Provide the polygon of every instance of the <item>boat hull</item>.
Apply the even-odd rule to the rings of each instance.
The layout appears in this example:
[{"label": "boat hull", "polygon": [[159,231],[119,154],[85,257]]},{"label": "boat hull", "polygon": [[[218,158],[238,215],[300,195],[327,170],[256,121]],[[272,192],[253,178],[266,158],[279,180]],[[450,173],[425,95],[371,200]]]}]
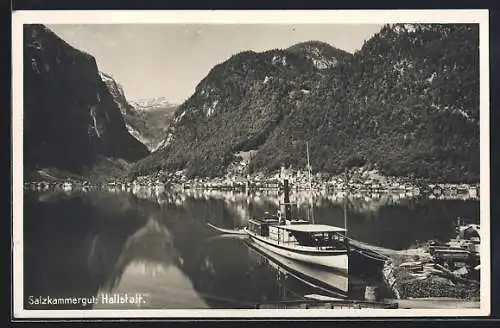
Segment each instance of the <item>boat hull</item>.
[{"label": "boat hull", "polygon": [[260,256],[268,260],[269,265],[280,271],[285,272],[289,275],[293,276],[304,283],[313,287],[320,293],[336,297],[346,298],[347,296],[349,284],[349,278],[347,274],[342,274],[317,266],[283,257],[265,248],[260,246],[248,239],[247,242],[249,249],[255,252]]},{"label": "boat hull", "polygon": [[318,266],[325,268],[334,270],[338,272],[347,274],[348,270],[348,257],[347,252],[340,252],[336,254],[334,253],[330,255],[308,254],[301,252],[297,252],[292,249],[278,246],[269,241],[266,240],[255,234],[248,232],[252,242],[261,247],[286,258]]}]

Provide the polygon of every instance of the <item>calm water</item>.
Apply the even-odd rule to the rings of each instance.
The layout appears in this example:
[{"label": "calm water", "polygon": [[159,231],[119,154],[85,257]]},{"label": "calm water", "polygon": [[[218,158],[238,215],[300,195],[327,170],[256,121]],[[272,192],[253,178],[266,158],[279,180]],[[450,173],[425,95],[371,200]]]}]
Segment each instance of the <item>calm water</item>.
[{"label": "calm water", "polygon": [[[320,293],[303,278],[283,273],[283,269],[236,237],[220,237],[206,226],[206,222],[228,228],[244,226],[249,217],[276,211],[280,200],[279,195],[271,194],[249,195],[217,192],[165,193],[146,192],[134,194],[126,193],[94,192],[69,194],[62,192],[26,192],[24,204],[24,282],[25,308],[32,309],[132,308],[252,308],[257,303],[301,298],[305,294]],[[379,196],[374,199],[362,198],[350,199],[346,206],[348,234],[355,239],[390,248],[403,249],[417,242],[432,239],[444,240],[454,235],[454,220],[459,215],[473,222],[479,221],[479,201],[400,199],[396,196]],[[315,222],[344,226],[344,208],[342,200],[333,196],[320,196],[313,200]],[[369,281],[366,277],[332,277],[335,285],[351,299],[362,299],[365,285],[378,285],[380,281]],[[85,306],[80,300],[77,305],[34,304],[38,296],[86,298]],[[291,196],[298,203],[297,216],[308,217],[308,200],[300,195]],[[129,298],[124,304],[111,303],[115,295]]]}]

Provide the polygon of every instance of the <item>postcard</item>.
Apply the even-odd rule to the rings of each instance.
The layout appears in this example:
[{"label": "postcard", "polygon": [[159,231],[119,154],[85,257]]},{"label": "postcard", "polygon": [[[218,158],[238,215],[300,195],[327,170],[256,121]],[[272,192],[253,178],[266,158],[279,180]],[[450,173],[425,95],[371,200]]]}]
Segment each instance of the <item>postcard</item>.
[{"label": "postcard", "polygon": [[461,317],[486,316],[490,314],[489,119],[489,30],[487,10],[390,10],[160,11],[13,11],[13,312],[15,319],[170,318],[294,318]]}]

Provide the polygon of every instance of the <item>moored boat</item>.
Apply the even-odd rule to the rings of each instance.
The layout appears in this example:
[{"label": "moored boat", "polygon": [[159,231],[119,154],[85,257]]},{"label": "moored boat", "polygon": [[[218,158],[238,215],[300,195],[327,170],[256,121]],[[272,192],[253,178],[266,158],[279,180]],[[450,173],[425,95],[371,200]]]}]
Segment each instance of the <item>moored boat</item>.
[{"label": "moored boat", "polygon": [[285,218],[281,217],[281,211],[276,215],[268,215],[264,217],[250,219],[246,230],[252,242],[266,249],[286,258],[347,273],[348,269],[348,240],[345,235],[346,229],[339,227],[330,225],[309,223],[309,221],[291,218],[288,185],[288,181],[284,179],[285,203]]},{"label": "moored boat", "polygon": [[277,273],[278,281],[285,286],[289,284],[290,280],[289,277],[293,277],[293,281],[299,281],[303,284],[314,290],[315,292],[333,297],[344,299],[348,297],[349,285],[349,279],[348,275],[332,272],[332,270],[325,270],[321,267],[317,267],[301,262],[286,258],[257,245],[257,244],[247,240],[248,247],[250,255],[257,256],[259,260],[265,263]]},{"label": "moored boat", "polygon": [[346,238],[341,234],[346,230],[334,226],[299,223],[280,224],[274,220],[264,219],[251,219],[247,231],[252,241],[260,246],[280,255],[295,260],[325,267],[332,268],[347,272],[348,268],[348,260]]}]

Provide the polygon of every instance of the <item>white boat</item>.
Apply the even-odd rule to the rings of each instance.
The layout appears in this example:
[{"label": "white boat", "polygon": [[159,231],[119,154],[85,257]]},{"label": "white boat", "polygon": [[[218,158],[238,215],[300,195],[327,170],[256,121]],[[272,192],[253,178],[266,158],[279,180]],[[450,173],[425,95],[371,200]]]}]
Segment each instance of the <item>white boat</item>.
[{"label": "white boat", "polygon": [[277,273],[277,278],[284,286],[288,286],[288,277],[294,277],[295,279],[312,288],[315,292],[330,296],[338,297],[345,299],[348,295],[349,283],[349,279],[348,275],[335,272],[301,262],[286,258],[257,245],[249,240],[249,253],[252,257],[256,256],[260,262],[265,258],[264,262]]},{"label": "white boat", "polygon": [[345,237],[345,229],[339,227],[321,224],[312,224],[302,220],[292,220],[282,221],[277,217],[266,217],[250,219],[248,228],[246,228],[248,234],[252,242],[261,247],[282,256],[293,260],[323,267],[337,271],[347,273],[348,269],[348,253],[347,249],[348,241]]},{"label": "white boat", "polygon": [[[283,219],[279,210],[277,216],[270,216],[250,219],[247,232],[252,241],[256,244],[277,254],[290,259],[335,270],[342,273],[348,273],[348,248],[349,242],[346,236],[347,229],[340,227],[322,224],[314,224],[314,215],[310,217],[311,221],[307,220],[292,219],[290,214],[291,210],[289,195],[288,179],[284,179],[284,202],[285,216]],[[307,143],[307,169],[308,173],[309,193],[312,188],[311,177],[311,166],[309,160],[309,148]]]}]

